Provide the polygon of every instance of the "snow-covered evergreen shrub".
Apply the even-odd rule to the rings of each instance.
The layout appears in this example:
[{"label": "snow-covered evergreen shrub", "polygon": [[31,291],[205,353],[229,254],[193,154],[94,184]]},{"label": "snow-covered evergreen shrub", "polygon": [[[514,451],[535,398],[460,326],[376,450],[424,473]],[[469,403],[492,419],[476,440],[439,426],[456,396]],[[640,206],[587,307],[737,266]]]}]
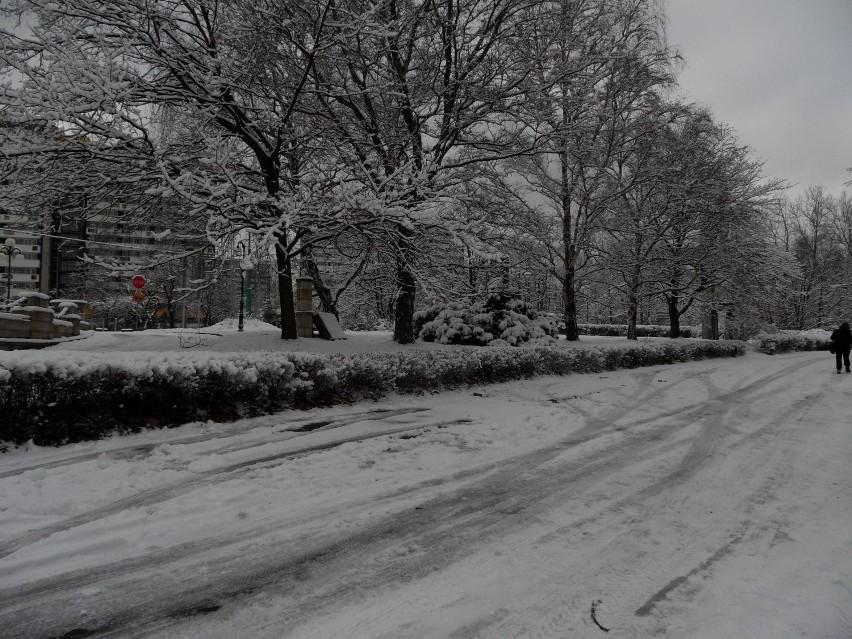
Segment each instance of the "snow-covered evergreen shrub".
[{"label": "snow-covered evergreen shrub", "polygon": [[414,322],[414,331],[415,335],[419,335],[425,324],[436,319],[440,313],[448,307],[447,303],[439,302],[423,309],[416,311],[413,316]]},{"label": "snow-covered evergreen shrub", "polygon": [[453,388],[467,384],[486,384],[548,374],[587,373],[742,354],[745,346],[740,342],[692,340],[679,342],[630,343],[598,348],[579,348],[560,345],[345,355],[294,353],[157,353],[109,354],[40,351],[0,353],[0,441],[21,442],[32,439],[38,444],[49,445],[97,438],[113,432],[129,432],[143,428],[173,426],[195,420],[223,421],[290,408],[335,404],[367,397],[376,398],[392,391],[415,393]]},{"label": "snow-covered evergreen shrub", "polygon": [[758,334],[749,342],[755,344],[759,351],[770,355],[775,353],[795,351],[822,351],[827,350],[830,339],[830,333],[825,331],[807,331],[805,332],[789,332],[770,334]]},{"label": "snow-covered evergreen shrub", "polygon": [[483,300],[469,304],[453,303],[446,305],[437,305],[415,314],[415,329],[420,325],[419,335],[422,340],[450,344],[483,346],[500,339],[499,345],[516,346],[527,341],[558,337],[558,330],[555,320],[541,317],[525,302],[501,293],[490,293]]}]

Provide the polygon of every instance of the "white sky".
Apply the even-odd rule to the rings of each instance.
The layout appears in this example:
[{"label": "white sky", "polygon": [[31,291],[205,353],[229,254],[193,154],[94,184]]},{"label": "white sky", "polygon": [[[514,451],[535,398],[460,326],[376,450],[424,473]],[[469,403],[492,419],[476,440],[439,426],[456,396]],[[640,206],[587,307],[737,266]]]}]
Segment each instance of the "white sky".
[{"label": "white sky", "polygon": [[795,195],[810,186],[822,185],[838,196],[852,176],[847,170],[852,164],[852,0],[665,0],[669,19],[668,32],[670,43],[680,49],[686,63],[679,80],[687,98],[708,106],[719,120],[736,129],[740,142],[753,148],[757,157],[765,160],[765,174],[795,184],[789,195]]}]

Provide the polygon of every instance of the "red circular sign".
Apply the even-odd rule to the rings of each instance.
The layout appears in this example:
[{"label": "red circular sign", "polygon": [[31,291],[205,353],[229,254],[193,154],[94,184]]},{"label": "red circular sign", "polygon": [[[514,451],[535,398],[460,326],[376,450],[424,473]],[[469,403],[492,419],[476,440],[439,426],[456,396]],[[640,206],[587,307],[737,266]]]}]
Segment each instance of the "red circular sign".
[{"label": "red circular sign", "polygon": [[139,275],[132,277],[132,284],[136,289],[140,289],[144,287],[148,281],[144,276]]}]

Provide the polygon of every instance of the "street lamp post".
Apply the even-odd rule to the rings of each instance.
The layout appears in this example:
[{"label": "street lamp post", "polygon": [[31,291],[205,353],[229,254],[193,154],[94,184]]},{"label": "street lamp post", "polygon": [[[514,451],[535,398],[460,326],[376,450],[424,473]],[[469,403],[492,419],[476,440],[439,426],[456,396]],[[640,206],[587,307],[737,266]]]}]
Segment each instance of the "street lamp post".
[{"label": "street lamp post", "polygon": [[22,250],[15,246],[16,242],[14,238],[8,237],[5,241],[3,246],[0,246],[0,253],[6,254],[8,257],[6,276],[7,282],[7,295],[6,299],[8,303],[11,299],[12,276],[11,265],[13,256],[17,254],[22,254]]},{"label": "street lamp post", "polygon": [[242,332],[244,329],[244,299],[245,277],[245,271],[240,267],[240,306],[239,313],[238,332]]},{"label": "street lamp post", "polygon": [[245,258],[246,250],[245,246],[241,241],[237,245],[240,250],[240,261],[239,265],[240,279],[239,317],[238,324],[238,332],[243,332],[244,328],[244,300],[245,278],[245,271],[243,268],[243,262]]}]

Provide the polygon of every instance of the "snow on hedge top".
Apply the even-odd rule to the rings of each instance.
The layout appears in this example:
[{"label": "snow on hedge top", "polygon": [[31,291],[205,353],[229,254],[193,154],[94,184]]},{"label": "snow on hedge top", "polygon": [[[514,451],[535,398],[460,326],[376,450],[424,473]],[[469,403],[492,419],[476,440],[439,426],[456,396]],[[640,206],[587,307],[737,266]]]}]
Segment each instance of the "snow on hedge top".
[{"label": "snow on hedge top", "polygon": [[226,374],[239,381],[255,382],[259,373],[268,372],[290,374],[295,367],[291,361],[326,357],[321,355],[252,353],[210,353],[164,352],[144,353],[140,352],[86,353],[67,351],[48,350],[44,351],[13,351],[0,353],[0,380],[6,378],[11,371],[21,374],[50,374],[62,379],[79,378],[98,373],[108,375],[121,371],[132,377],[163,377],[167,379],[198,378],[218,374]]}]

